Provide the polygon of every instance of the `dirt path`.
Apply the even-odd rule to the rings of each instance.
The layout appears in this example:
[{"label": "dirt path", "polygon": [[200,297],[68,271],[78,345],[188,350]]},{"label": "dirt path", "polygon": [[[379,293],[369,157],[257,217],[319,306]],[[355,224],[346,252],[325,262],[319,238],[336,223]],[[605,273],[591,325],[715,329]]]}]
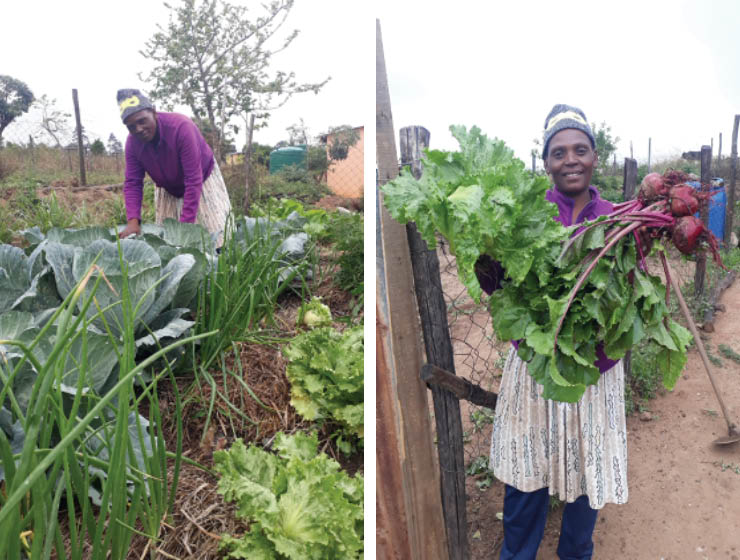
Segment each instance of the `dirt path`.
[{"label": "dirt path", "polygon": [[[698,352],[694,348],[689,354],[687,367],[672,393],[666,393],[647,403],[652,420],[644,421],[636,414],[627,419],[629,460],[629,501],[623,506],[607,505],[600,513],[594,537],[595,547],[594,558],[635,560],[740,559],[740,443],[722,447],[712,446],[713,439],[727,434],[727,427]],[[719,314],[715,324],[716,330],[704,341],[710,352],[721,358],[723,365],[712,369],[731,419],[740,424],[740,364],[721,356],[717,348],[724,343],[740,353],[740,282],[736,281],[720,298],[728,311]],[[550,515],[545,536],[537,560],[555,559],[562,508]]]},{"label": "dirt path", "polygon": [[[740,443],[723,447],[712,446],[713,439],[727,434],[727,427],[698,352],[693,348],[689,353],[687,365],[673,392],[659,391],[659,396],[646,404],[647,415],[634,414],[627,419],[629,462],[629,501],[623,506],[608,505],[600,512],[594,535],[595,559],[656,560],[694,560],[717,559],[740,560]],[[717,314],[715,332],[705,338],[705,347],[722,361],[722,367],[713,365],[712,370],[731,419],[740,425],[740,364],[719,354],[718,346],[724,343],[740,354],[740,281],[736,280],[720,299],[728,311]],[[474,477],[467,477],[469,539],[473,560],[498,559],[503,532],[499,517],[503,507],[503,485],[495,479],[489,489],[478,490]],[[537,560],[555,560],[563,506],[550,512]],[[452,335],[468,343],[455,342],[456,354],[468,355],[470,342],[481,349],[480,338],[488,328],[469,333],[479,316],[475,313],[451,327]],[[487,454],[490,443],[490,426],[486,426],[466,447],[466,465],[474,455]],[[454,279],[443,277],[447,293],[457,294],[461,288]],[[493,365],[496,356],[486,356],[483,371],[498,371]],[[461,367],[459,374],[469,376],[471,370],[481,369],[480,361],[469,368]],[[463,407],[464,428],[470,429],[467,402]]]}]

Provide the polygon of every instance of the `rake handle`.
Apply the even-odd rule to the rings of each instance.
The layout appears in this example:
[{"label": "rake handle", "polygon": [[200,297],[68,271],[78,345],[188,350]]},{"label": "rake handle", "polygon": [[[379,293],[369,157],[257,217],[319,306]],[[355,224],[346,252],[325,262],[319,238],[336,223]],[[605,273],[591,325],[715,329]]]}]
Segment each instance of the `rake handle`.
[{"label": "rake handle", "polygon": [[666,258],[664,262],[670,281],[671,286],[678,300],[682,312],[688,324],[689,329],[694,337],[700,355],[719,403],[730,433],[735,433],[735,424],[730,421],[729,415],[720,394],[711,371],[708,357],[697,328],[690,313],[677,282],[676,277],[669,265]]}]

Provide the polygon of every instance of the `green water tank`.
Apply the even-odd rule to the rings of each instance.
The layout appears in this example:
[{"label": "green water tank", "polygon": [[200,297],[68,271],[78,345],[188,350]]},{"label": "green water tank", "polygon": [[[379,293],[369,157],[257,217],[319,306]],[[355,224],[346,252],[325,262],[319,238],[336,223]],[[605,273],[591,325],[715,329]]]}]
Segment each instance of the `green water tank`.
[{"label": "green water tank", "polygon": [[284,167],[292,165],[296,165],[303,169],[306,169],[306,163],[307,145],[300,145],[281,148],[274,150],[270,153],[270,159],[269,168],[270,174],[274,174]]}]

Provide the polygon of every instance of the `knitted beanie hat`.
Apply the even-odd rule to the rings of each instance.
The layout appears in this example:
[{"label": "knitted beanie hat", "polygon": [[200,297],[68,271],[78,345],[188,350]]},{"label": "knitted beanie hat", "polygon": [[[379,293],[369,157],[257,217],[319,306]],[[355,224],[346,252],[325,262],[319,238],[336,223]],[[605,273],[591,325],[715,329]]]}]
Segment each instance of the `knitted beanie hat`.
[{"label": "knitted beanie hat", "polygon": [[575,107],[563,104],[556,104],[549,113],[545,121],[543,143],[543,160],[548,152],[548,144],[552,137],[558,132],[564,129],[577,129],[582,131],[589,137],[592,147],[595,148],[595,140],[590,126],[583,111]]},{"label": "knitted beanie hat", "polygon": [[120,111],[122,121],[125,121],[128,116],[144,109],[154,109],[153,105],[148,98],[141,93],[138,89],[120,89],[117,93],[117,99]]}]

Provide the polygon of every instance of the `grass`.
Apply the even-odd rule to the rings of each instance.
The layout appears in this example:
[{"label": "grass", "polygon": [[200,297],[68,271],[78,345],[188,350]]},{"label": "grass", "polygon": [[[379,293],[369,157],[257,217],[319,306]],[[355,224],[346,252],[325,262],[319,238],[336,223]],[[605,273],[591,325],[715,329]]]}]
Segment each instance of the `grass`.
[{"label": "grass", "polygon": [[736,363],[740,363],[740,355],[734,349],[729,346],[722,343],[717,346],[719,351],[724,357],[733,361]]}]

